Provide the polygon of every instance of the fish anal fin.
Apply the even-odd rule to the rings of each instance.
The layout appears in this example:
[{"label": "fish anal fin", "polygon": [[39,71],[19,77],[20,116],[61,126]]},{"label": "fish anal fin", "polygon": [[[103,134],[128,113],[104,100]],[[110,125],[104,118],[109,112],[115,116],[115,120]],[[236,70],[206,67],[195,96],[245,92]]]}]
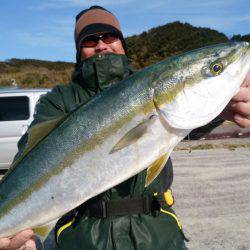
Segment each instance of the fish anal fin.
[{"label": "fish anal fin", "polygon": [[47,224],[33,228],[34,233],[39,236],[39,237],[43,242],[46,238],[50,233],[53,229],[57,221],[58,220],[53,220],[53,221]]},{"label": "fish anal fin", "polygon": [[38,227],[33,230],[35,234],[39,236],[44,239],[45,239],[48,234],[49,234],[50,230],[49,226],[45,225],[47,226],[44,226]]},{"label": "fish anal fin", "polygon": [[145,187],[149,186],[153,181],[159,174],[165,165],[169,157],[169,154],[165,154],[163,155],[157,159],[148,167],[147,171],[147,175],[145,181]]}]

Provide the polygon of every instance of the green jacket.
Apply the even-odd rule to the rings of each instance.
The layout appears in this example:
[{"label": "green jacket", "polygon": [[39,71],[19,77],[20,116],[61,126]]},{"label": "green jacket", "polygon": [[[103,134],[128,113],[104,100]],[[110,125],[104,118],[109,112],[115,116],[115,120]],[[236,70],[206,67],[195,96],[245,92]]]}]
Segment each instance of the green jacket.
[{"label": "green jacket", "polygon": [[[157,193],[157,198],[161,205],[161,210],[157,213],[153,215],[137,214],[122,216],[113,216],[103,219],[91,218],[83,216],[77,218],[71,213],[62,218],[57,225],[55,235],[58,249],[72,250],[77,249],[85,249],[89,250],[94,249],[156,249],[185,249],[184,238],[180,224],[172,209],[166,204],[163,193],[170,188],[173,178],[173,170],[171,160],[169,160],[161,173],[157,178],[148,188],[144,188],[146,170],[126,181],[100,195],[99,198],[103,200],[116,200],[133,197],[152,196]],[[30,127],[34,126],[35,124],[62,116],[75,109],[79,104],[88,102],[96,93],[128,76],[133,73],[128,60],[127,56],[109,55],[99,57],[95,57],[88,59],[75,69],[72,78],[72,82],[68,85],[63,85],[57,86],[44,96],[40,100],[36,107],[34,119]],[[20,154],[24,148],[27,141],[27,134],[25,134],[18,143]]]}]

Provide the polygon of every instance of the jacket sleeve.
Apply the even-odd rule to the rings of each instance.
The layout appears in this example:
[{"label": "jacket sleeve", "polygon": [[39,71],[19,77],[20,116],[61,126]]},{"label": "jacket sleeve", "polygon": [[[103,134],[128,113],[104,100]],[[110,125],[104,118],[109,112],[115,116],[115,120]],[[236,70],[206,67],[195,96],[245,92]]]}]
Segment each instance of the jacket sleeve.
[{"label": "jacket sleeve", "polygon": [[189,135],[189,136],[184,139],[197,140],[203,137],[208,134],[214,129],[222,124],[225,120],[221,119],[223,118],[216,117],[216,118],[206,125],[193,130]]},{"label": "jacket sleeve", "polygon": [[40,123],[61,117],[69,113],[76,108],[80,104],[86,103],[91,99],[91,95],[78,84],[71,83],[66,85],[59,85],[55,87],[49,92],[45,95],[41,97],[36,105],[34,115],[34,119],[30,125],[27,131],[21,138],[18,143],[18,152],[14,158],[15,161],[17,158],[24,150],[28,140],[28,133],[30,128],[39,123]]}]

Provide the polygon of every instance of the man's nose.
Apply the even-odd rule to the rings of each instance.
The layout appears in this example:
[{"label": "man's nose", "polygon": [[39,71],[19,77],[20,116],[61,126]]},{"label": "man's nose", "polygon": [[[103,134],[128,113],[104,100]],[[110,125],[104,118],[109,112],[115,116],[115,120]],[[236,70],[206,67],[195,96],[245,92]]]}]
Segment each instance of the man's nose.
[{"label": "man's nose", "polygon": [[100,39],[98,42],[98,43],[95,48],[97,51],[102,51],[108,49],[108,45],[105,43]]}]

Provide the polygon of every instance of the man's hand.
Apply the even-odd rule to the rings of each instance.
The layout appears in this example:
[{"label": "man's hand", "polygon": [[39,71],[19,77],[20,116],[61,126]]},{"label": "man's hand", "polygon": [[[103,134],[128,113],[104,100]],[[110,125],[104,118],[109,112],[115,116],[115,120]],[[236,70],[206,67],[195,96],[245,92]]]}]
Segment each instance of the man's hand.
[{"label": "man's hand", "polygon": [[220,117],[226,120],[232,121],[239,125],[242,128],[250,126],[250,71],[249,71],[246,77],[241,86],[240,90],[232,99],[221,114]]},{"label": "man's hand", "polygon": [[36,248],[34,236],[35,236],[33,231],[31,229],[27,229],[15,235],[14,237],[10,238],[0,238],[0,250],[12,250],[16,249],[21,250],[36,250]]}]

